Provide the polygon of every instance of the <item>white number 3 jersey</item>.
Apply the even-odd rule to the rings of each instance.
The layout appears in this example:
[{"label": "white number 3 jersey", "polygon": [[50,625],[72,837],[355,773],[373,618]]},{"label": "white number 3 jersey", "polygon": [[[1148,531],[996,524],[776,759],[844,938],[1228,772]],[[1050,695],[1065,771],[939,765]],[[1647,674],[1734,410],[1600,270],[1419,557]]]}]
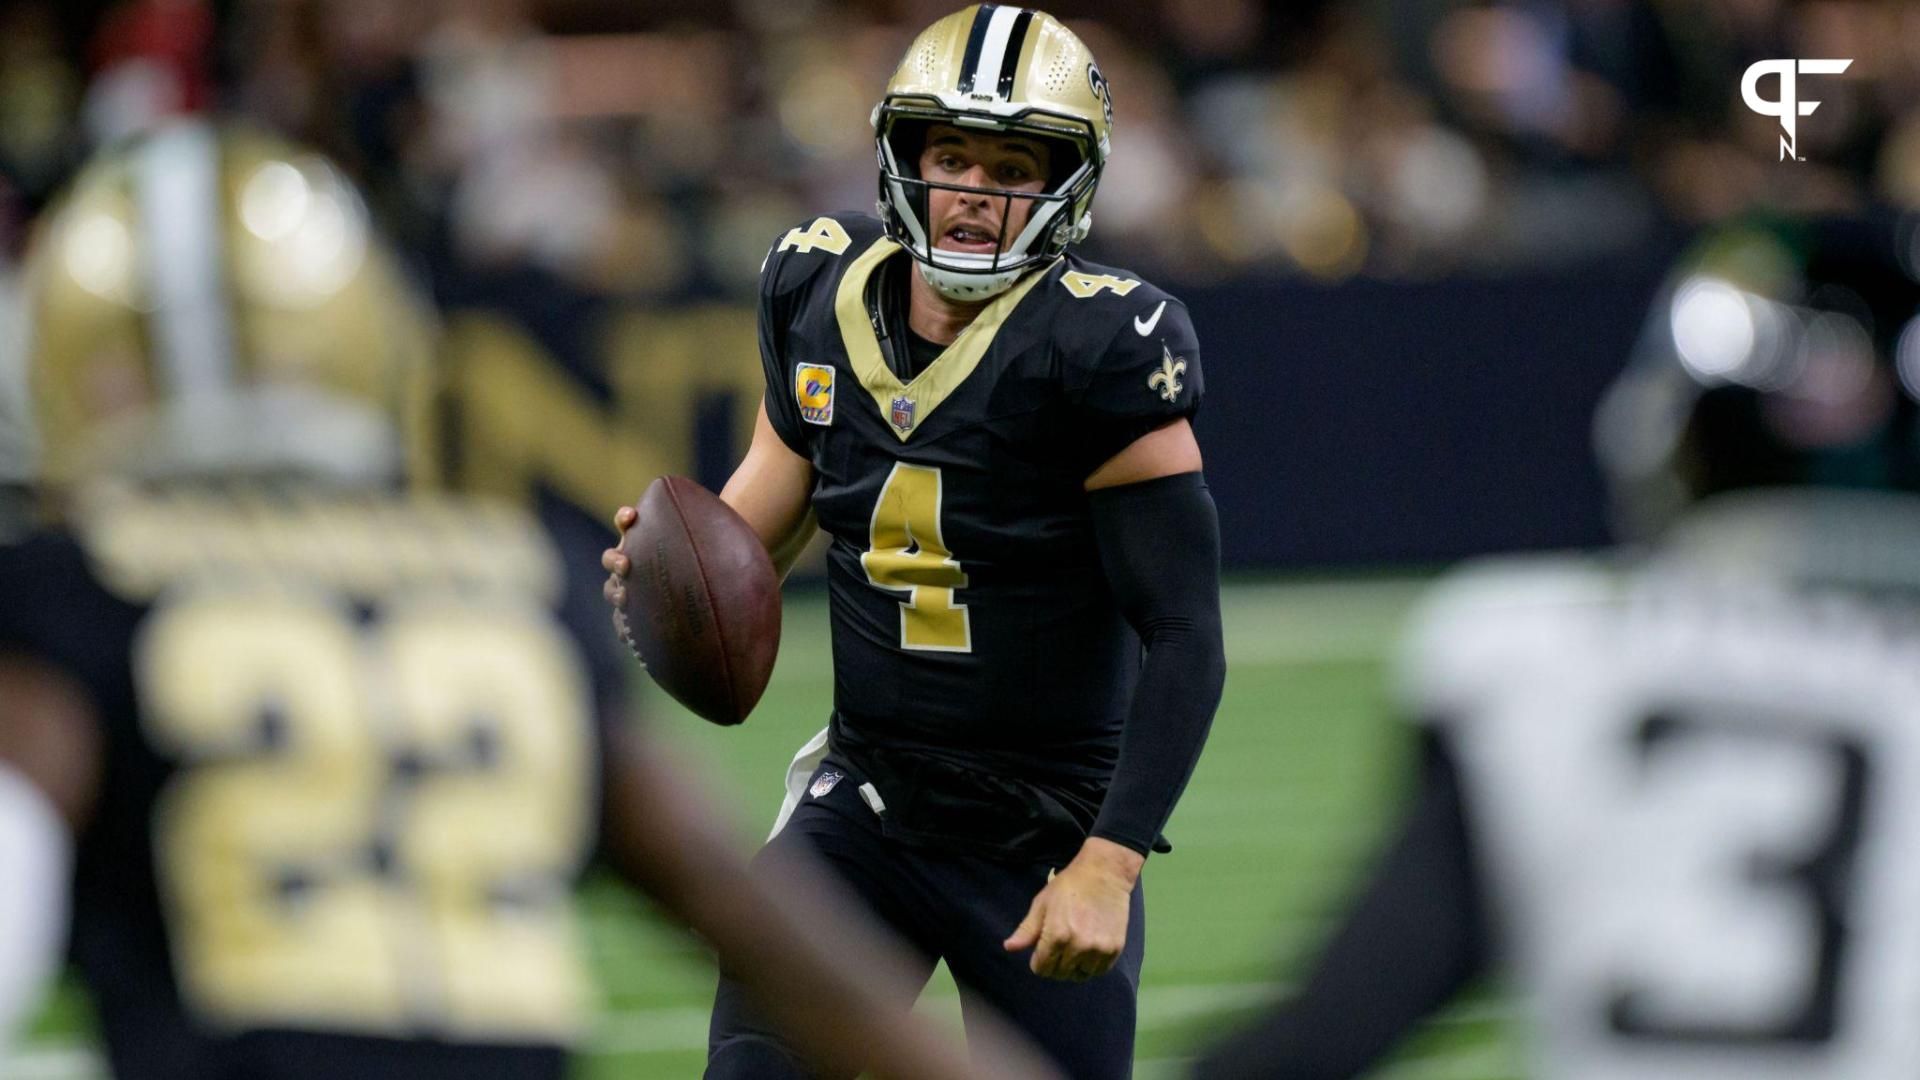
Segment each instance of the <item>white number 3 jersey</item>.
[{"label": "white number 3 jersey", "polygon": [[1458,766],[1471,845],[1509,968],[1527,997],[1541,1075],[1565,1080],[1890,1078],[1920,1076],[1920,611],[1859,592],[1785,585],[1776,576],[1655,569],[1621,575],[1594,564],[1559,563],[1467,572],[1441,587],[1417,624],[1404,664],[1404,693],[1449,744]]}]

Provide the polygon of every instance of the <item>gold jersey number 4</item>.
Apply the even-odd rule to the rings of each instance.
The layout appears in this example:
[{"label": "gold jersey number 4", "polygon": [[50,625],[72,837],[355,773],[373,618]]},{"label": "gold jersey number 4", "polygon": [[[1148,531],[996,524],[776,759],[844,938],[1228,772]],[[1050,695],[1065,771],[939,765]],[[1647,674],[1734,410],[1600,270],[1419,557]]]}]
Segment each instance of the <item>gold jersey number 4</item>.
[{"label": "gold jersey number 4", "polygon": [[1110,290],[1123,298],[1140,284],[1139,280],[1119,278],[1113,275],[1095,275],[1080,271],[1068,271],[1061,276],[1060,281],[1073,297],[1084,299],[1090,298],[1105,290]]},{"label": "gold jersey number 4", "polygon": [[176,964],[187,999],[214,1025],[242,1029],[265,1026],[389,1035],[432,1033],[457,1040],[569,1042],[580,1035],[589,1004],[569,892],[588,843],[591,754],[589,695],[574,646],[545,614],[516,603],[403,602],[370,629],[358,627],[346,608],[318,595],[237,593],[187,596],[158,608],[141,639],[136,663],[149,737],[184,763],[156,807],[156,859],[171,920]]},{"label": "gold jersey number 4", "polygon": [[860,557],[869,582],[878,588],[907,593],[907,599],[899,604],[901,647],[909,650],[971,652],[970,616],[967,606],[956,602],[955,591],[967,586],[968,578],[942,536],[941,517],[943,486],[941,469],[896,462],[882,489],[870,524],[870,549]]},{"label": "gold jersey number 4", "polygon": [[818,249],[834,255],[842,255],[852,243],[851,237],[837,221],[827,217],[820,217],[815,220],[808,229],[792,228],[783,237],[776,250],[781,251],[796,250],[804,255]]}]

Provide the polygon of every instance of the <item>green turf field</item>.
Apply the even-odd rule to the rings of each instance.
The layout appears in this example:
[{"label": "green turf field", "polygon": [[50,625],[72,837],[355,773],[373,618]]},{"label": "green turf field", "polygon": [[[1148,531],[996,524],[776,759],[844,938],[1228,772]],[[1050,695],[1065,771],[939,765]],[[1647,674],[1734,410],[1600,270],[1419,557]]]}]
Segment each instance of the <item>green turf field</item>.
[{"label": "green turf field", "polygon": [[[1391,719],[1383,680],[1398,621],[1419,592],[1419,582],[1401,578],[1309,583],[1237,582],[1225,595],[1229,673],[1225,699],[1206,755],[1168,831],[1176,851],[1153,859],[1145,873],[1149,927],[1138,1049],[1139,1077],[1175,1076],[1206,1032],[1243,1015],[1277,990],[1299,957],[1326,931],[1326,918],[1358,874],[1393,809],[1408,743]],[[583,1074],[592,1080],[698,1076],[712,984],[711,964],[697,947],[655,922],[639,902],[604,884],[590,890],[586,902],[606,1013]],[[744,847],[761,837],[780,801],[780,780],[790,753],[822,724],[831,699],[831,676],[823,595],[790,595],[781,657],[770,692],[747,726],[730,730],[708,727],[657,695],[647,698],[654,720],[710,779],[718,802],[734,808]],[[1400,1080],[1476,1080],[1519,1076],[1497,1000],[1464,1002],[1381,1074]],[[103,1075],[87,1048],[83,1011],[68,994],[37,1024],[28,1056],[9,1076],[66,1080]],[[958,1023],[957,997],[943,972],[930,986],[925,1007]]]}]

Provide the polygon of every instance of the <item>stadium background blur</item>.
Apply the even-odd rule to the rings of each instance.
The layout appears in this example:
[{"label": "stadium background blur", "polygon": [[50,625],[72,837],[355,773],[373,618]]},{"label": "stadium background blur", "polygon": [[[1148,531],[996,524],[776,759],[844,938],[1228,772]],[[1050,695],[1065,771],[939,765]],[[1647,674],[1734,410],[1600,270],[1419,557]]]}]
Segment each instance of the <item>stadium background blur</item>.
[{"label": "stadium background blur", "polygon": [[[1594,400],[1625,361],[1671,258],[1703,229],[1750,213],[1920,210],[1920,4],[1842,0],[1567,0],[1551,3],[1159,1],[1067,2],[1049,6],[1085,36],[1115,89],[1116,152],[1097,201],[1092,257],[1136,269],[1188,300],[1206,352],[1209,396],[1198,426],[1234,576],[1227,598],[1230,680],[1211,748],[1170,830],[1177,853],[1155,863],[1141,1043],[1142,1076],[1170,1075],[1201,1033],[1257,1004],[1316,937],[1391,808],[1405,745],[1390,716],[1383,679],[1397,621],[1430,569],[1473,553],[1599,544],[1607,538],[1606,504],[1587,437]],[[449,482],[540,504],[578,559],[596,557],[608,512],[665,471],[719,483],[739,453],[760,385],[751,302],[757,265],[773,238],[814,213],[872,205],[875,174],[867,113],[912,30],[949,10],[950,2],[499,0],[5,0],[0,3],[0,482],[31,479],[31,439],[18,379],[28,336],[18,268],[47,203],[95,149],[181,112],[215,109],[301,140],[339,163],[440,308],[445,337]],[[608,892],[591,904],[608,1012],[588,1076],[689,1076],[700,1058],[711,979],[699,952]],[[775,688],[746,730],[708,731],[651,696],[654,721],[694,749],[750,828],[771,817],[781,765],[827,709],[831,689],[822,598],[797,585]],[[1495,993],[1451,1014],[1393,1069],[1406,1078],[1518,1075]],[[1799,124],[1798,162],[1780,161],[1778,122],[1743,107],[1738,84],[1748,63],[1775,57],[1850,57],[1850,71],[1801,84],[1821,109]],[[64,996],[36,1026],[30,1076],[90,1076],[83,1005]]]}]

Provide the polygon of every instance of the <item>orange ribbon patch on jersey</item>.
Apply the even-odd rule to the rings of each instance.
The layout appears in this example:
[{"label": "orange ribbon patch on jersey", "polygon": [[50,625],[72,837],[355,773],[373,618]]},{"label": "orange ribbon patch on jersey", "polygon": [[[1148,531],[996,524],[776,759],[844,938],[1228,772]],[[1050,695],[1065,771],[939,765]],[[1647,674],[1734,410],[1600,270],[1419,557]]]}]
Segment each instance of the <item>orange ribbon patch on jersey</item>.
[{"label": "orange ribbon patch on jersey", "polygon": [[834,394],[834,367],[821,365],[800,364],[796,367],[794,391],[802,420],[818,425],[830,425],[832,421]]}]

